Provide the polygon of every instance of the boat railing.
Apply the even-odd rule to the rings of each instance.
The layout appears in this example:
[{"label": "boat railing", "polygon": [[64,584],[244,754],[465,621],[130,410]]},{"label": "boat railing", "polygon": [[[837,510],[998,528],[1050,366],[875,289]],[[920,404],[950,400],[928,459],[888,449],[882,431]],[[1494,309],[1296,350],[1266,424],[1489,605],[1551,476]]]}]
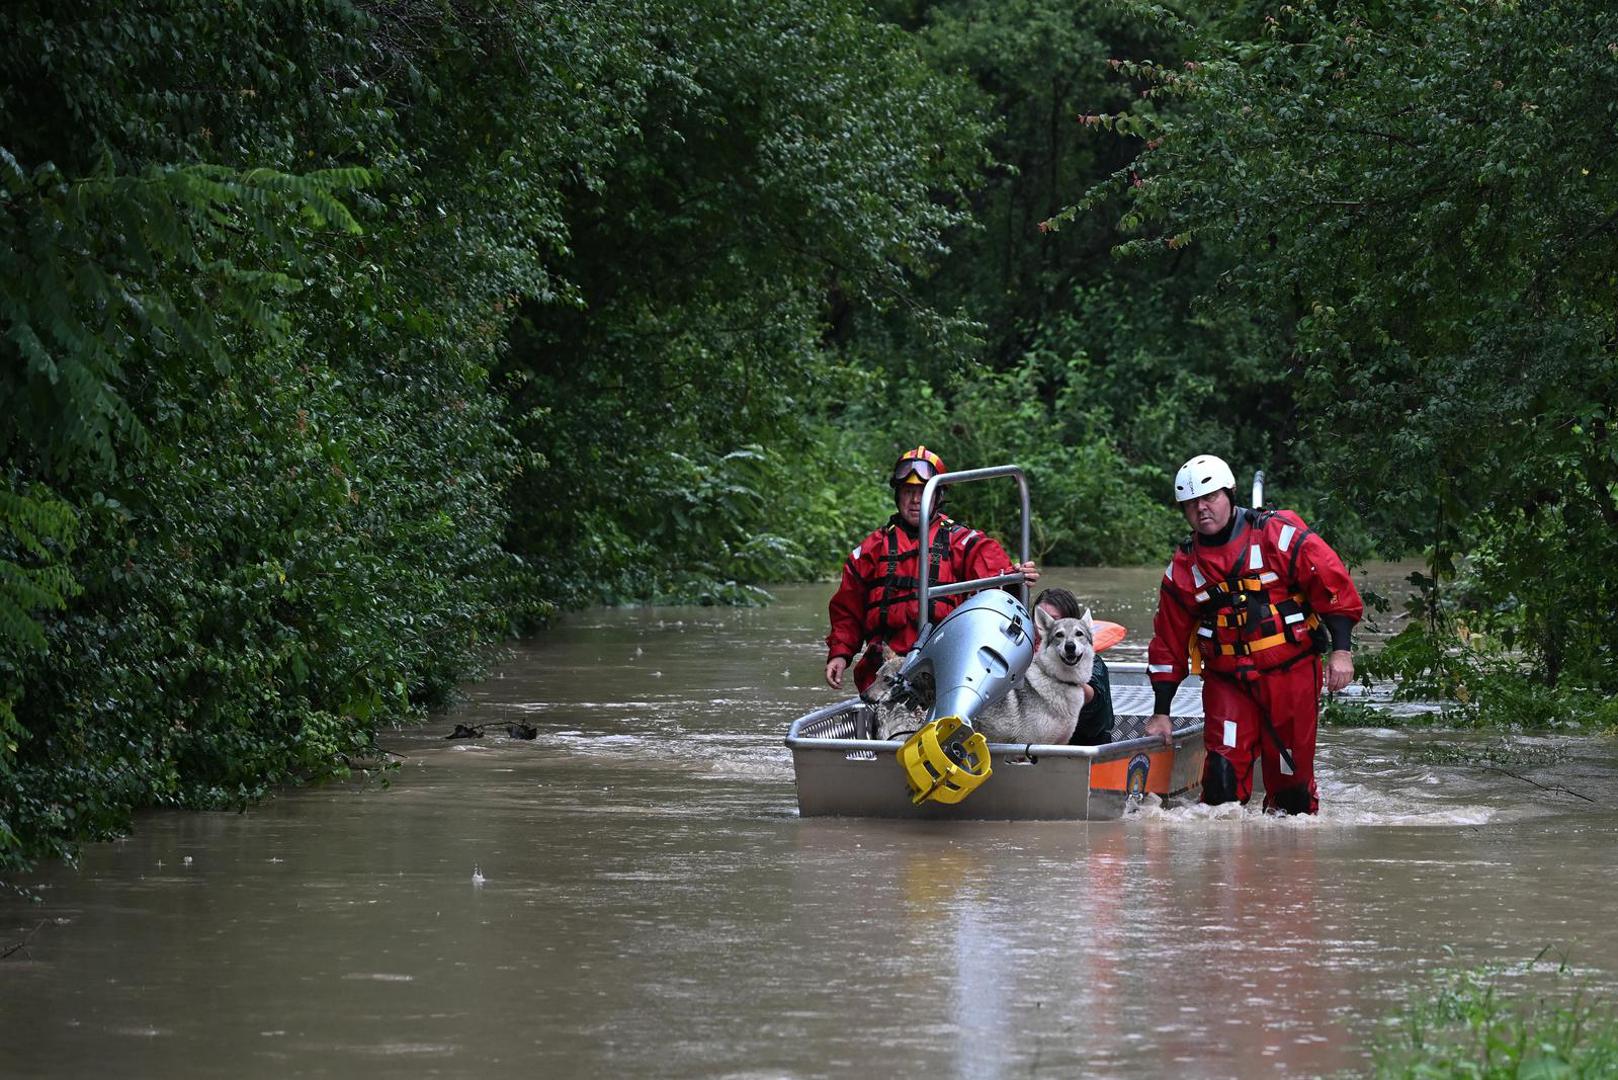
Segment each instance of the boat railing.
[{"label": "boat railing", "polygon": [[[936,474],[927,480],[921,496],[919,536],[923,550],[929,546],[932,516],[940,489],[945,486],[1003,477],[1014,478],[1018,486],[1021,517],[1020,524],[1019,565],[1029,562],[1031,514],[1027,480],[1021,468],[1015,465],[1003,465],[955,472]],[[1019,571],[942,585],[931,585],[929,557],[918,557],[918,642],[924,641],[931,622],[932,600],[945,596],[1014,584],[1019,585],[1019,599],[1025,609],[1029,603],[1029,586],[1025,576]]]}]

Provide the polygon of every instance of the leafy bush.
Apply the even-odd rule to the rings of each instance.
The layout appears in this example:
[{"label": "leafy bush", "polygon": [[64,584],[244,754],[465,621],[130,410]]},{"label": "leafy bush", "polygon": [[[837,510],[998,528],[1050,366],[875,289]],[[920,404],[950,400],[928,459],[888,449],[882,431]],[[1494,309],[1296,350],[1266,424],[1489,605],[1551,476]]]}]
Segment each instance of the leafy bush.
[{"label": "leafy bush", "polygon": [[621,14],[560,5],[551,10],[314,0],[247,7],[172,0],[113,12],[83,4],[14,3],[0,13],[0,131],[0,396],[6,488],[0,490],[0,866],[122,829],[135,806],[237,806],[277,783],[338,773],[369,751],[375,727],[442,701],[487,645],[544,609],[532,579],[503,548],[509,485],[520,463],[489,376],[516,296],[561,297],[554,265],[565,245],[558,174],[585,178],[611,147],[632,43]]},{"label": "leafy bush", "polygon": [[[1552,968],[1538,960],[1513,971],[1485,968],[1441,972],[1431,986],[1414,997],[1390,1023],[1397,1033],[1378,1040],[1371,1075],[1379,1078],[1470,1077],[1480,1080],[1532,1077],[1600,1077],[1618,1071],[1618,1018],[1610,1001],[1579,987],[1565,962]],[[1549,989],[1539,988],[1549,978]]]},{"label": "leafy bush", "polygon": [[1584,119],[1606,109],[1618,80],[1618,16],[1605,4],[1577,3],[1532,8],[1423,1],[1392,6],[1374,2],[1286,7],[1260,24],[1243,8],[1192,34],[1194,59],[1178,66],[1120,62],[1118,75],[1141,89],[1130,111],[1091,117],[1095,132],[1137,140],[1141,154],[1057,219],[1069,220],[1122,196],[1126,251],[1153,255],[1205,247],[1227,264],[1211,300],[1230,315],[1243,314],[1271,340],[1299,407],[1295,428],[1321,474],[1330,475],[1373,520],[1385,550],[1427,549],[1435,578],[1450,581],[1467,565],[1474,599],[1468,613],[1476,628],[1511,635],[1548,681],[1618,689],[1618,660],[1608,628],[1618,536],[1618,461],[1611,442],[1613,278],[1618,248],[1608,242],[1615,178],[1606,161],[1607,135]]},{"label": "leafy bush", "polygon": [[[1184,526],[1154,488],[1162,481],[1159,469],[1129,465],[1108,439],[1100,411],[1089,407],[1089,385],[1092,377],[1085,359],[1031,355],[1017,368],[1001,373],[982,369],[960,380],[954,389],[947,425],[935,446],[956,468],[1015,462],[1025,466],[1035,518],[1034,555],[1054,564],[1137,563],[1163,557]],[[982,527],[1010,531],[1019,517],[1014,486],[1003,483],[963,487],[952,493],[952,513]]]},{"label": "leafy bush", "polygon": [[[905,307],[907,283],[937,258],[979,154],[962,82],[927,69],[903,35],[842,0],[779,0],[743,11],[722,3],[511,4],[307,0],[246,7],[180,0],[116,10],[27,0],[0,13],[0,450],[0,867],[119,830],[139,805],[236,806],[280,782],[333,774],[369,752],[375,728],[443,701],[488,643],[565,605],[603,599],[751,600],[756,580],[806,574],[847,518],[830,509],[846,461],[813,402],[837,372],[823,344],[825,302]],[[911,306],[918,327],[947,322]]]}]

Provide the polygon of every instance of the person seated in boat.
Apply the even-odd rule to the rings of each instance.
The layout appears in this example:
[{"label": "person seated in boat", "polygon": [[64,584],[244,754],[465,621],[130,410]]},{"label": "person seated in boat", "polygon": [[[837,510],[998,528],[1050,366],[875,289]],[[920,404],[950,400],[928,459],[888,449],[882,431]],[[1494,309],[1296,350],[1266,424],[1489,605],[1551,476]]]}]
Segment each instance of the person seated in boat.
[{"label": "person seated in boat", "polygon": [[[1080,712],[1070,744],[1093,746],[1106,744],[1112,741],[1112,728],[1114,717],[1109,675],[1104,661],[1098,653],[1094,658],[1091,679],[1084,689],[1085,703]],[[1083,606],[1071,591],[1057,586],[1041,590],[1034,602],[1035,609],[1042,608],[1054,618],[1081,618],[1085,612]]]},{"label": "person seated in boat", "polygon": [[[921,497],[927,479],[946,472],[941,458],[921,445],[899,456],[889,478],[897,509],[889,521],[865,537],[844,561],[840,585],[829,602],[830,627],[825,677],[829,686],[842,690],[847,667],[865,650],[854,670],[854,684],[861,693],[869,687],[883,661],[883,645],[903,655],[914,645],[917,633]],[[1000,544],[983,533],[936,512],[931,520],[928,539],[930,583],[937,585],[995,576],[1021,570],[1032,583],[1040,576],[1033,561],[1015,565]],[[934,598],[931,619],[938,622],[965,599],[968,593]]]}]

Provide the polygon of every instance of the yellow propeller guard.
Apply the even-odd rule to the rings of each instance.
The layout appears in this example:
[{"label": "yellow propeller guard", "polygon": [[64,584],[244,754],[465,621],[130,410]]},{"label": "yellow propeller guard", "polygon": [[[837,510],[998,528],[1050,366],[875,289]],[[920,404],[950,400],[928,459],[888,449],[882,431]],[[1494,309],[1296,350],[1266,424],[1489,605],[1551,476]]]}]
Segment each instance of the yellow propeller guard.
[{"label": "yellow propeller guard", "polygon": [[923,725],[899,749],[897,756],[909,784],[913,804],[918,805],[930,799],[944,803],[958,803],[990,777],[992,771],[987,741],[981,733],[971,731],[965,738],[953,738],[964,724],[960,716],[947,716]]}]

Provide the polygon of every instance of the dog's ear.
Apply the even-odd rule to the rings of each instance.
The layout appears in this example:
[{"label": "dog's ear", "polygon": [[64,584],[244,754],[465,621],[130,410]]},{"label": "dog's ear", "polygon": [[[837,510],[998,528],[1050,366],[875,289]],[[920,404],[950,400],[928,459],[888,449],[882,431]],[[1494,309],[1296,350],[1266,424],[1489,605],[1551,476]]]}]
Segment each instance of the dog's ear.
[{"label": "dog's ear", "polygon": [[1091,609],[1085,607],[1081,613],[1080,620],[1087,625],[1092,625],[1093,623]]},{"label": "dog's ear", "polygon": [[1044,607],[1036,605],[1035,612],[1035,619],[1036,629],[1042,639],[1048,639],[1051,628],[1056,620],[1052,617]]}]

